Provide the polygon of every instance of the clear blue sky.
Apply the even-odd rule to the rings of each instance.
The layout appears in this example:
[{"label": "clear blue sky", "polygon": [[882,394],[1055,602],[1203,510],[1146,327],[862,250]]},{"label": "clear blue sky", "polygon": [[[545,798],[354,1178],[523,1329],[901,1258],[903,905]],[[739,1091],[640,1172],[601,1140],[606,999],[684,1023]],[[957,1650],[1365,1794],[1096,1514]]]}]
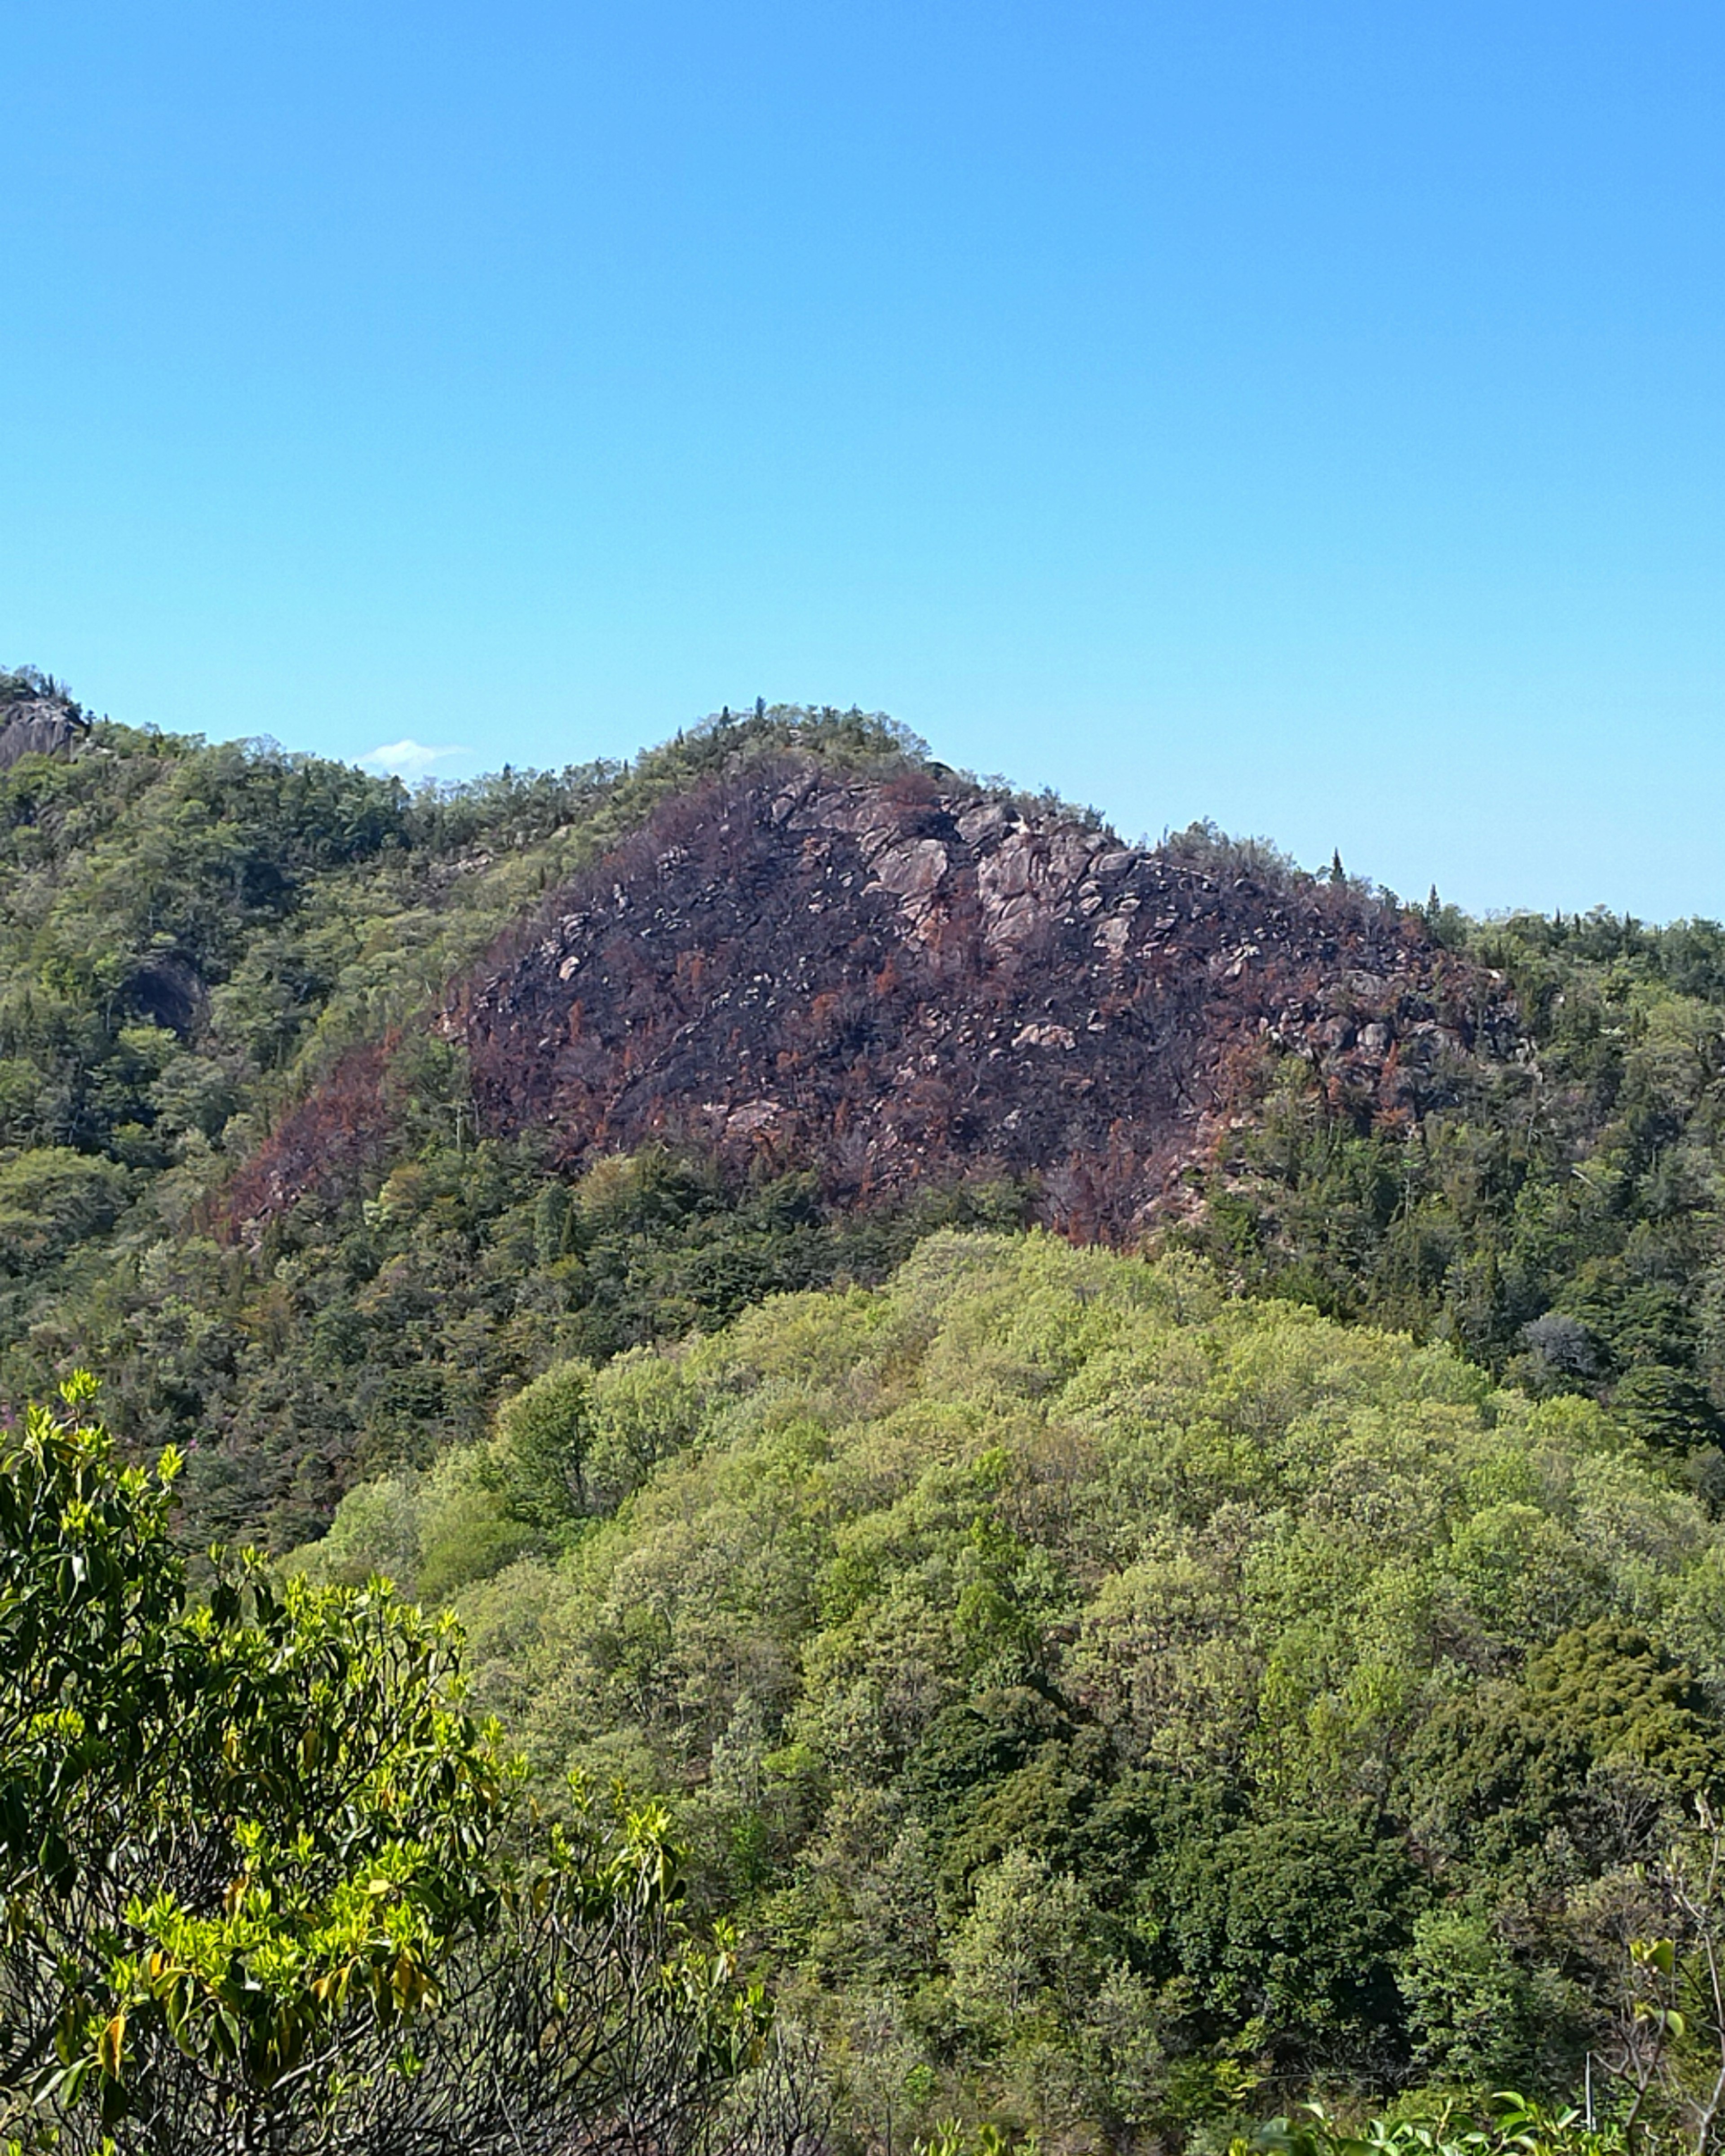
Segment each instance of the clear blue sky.
[{"label": "clear blue sky", "polygon": [[1115,4],[910,0],[487,0],[59,3],[7,11],[0,351],[0,661],[40,664],[116,716],[354,756],[399,741],[462,750],[439,773],[625,752],[725,702],[797,699],[889,709],[952,760],[1095,801],[1132,835],[1205,815],[1421,895],[1432,880],[1460,901],[1725,914],[1725,10],[1714,0],[1265,0]]}]

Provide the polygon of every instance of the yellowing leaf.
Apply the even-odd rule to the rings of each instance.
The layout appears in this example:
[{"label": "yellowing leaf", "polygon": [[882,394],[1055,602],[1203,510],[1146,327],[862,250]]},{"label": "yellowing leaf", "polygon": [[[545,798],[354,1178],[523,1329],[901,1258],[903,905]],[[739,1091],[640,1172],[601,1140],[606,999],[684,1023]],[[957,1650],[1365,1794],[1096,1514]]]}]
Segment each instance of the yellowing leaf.
[{"label": "yellowing leaf", "polygon": [[98,2063],[104,2074],[115,2080],[120,2077],[126,2020],[126,2014],[122,2011],[115,2015],[103,2030],[98,2040],[96,2051]]}]

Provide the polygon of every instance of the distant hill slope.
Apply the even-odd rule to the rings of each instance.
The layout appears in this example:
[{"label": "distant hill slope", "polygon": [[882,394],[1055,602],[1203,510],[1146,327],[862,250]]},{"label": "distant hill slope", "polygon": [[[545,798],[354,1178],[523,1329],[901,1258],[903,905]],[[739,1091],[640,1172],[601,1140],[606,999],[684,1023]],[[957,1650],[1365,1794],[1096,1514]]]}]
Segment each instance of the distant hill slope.
[{"label": "distant hill slope", "polygon": [[[1091,820],[1014,801],[914,767],[883,779],[838,771],[815,756],[758,757],[661,803],[642,828],[549,896],[534,919],[450,990],[437,1029],[467,1052],[480,1127],[498,1133],[544,1130],[565,1168],[655,1141],[699,1148],[739,1171],[814,1168],[829,1194],[850,1204],[977,1175],[1034,1178],[1044,1217],[1070,1232],[1130,1239],[1163,1216],[1266,1049],[1301,1057],[1327,1086],[1371,1118],[1402,1126],[1455,1096],[1460,1064],[1526,1053],[1502,981],[1435,942],[1420,920],[1351,889],[1268,869],[1250,856],[1130,849]],[[252,1205],[276,1206],[330,1169],[327,1112],[316,1098],[287,1123],[241,1186]]]},{"label": "distant hill slope", "polygon": [[113,1421],[136,1445],[193,1442],[186,1532],[304,1541],[354,1477],[479,1435],[504,1395],[552,1362],[712,1327],[773,1292],[883,1276],[932,1228],[1052,1223],[1076,1237],[1194,1245],[1233,1286],[1437,1335],[1527,1389],[1598,1397],[1725,1491],[1725,932],[1702,921],[1655,930],[1613,915],[1476,922],[1433,905],[1416,910],[1199,829],[1148,850],[1124,846],[1083,812],[957,778],[891,722],[855,712],[777,709],[708,722],[639,757],[418,792],[280,748],[82,726],[59,685],[28,671],[0,677],[0,705],[49,706],[68,722],[0,773],[0,1396],[40,1394],[78,1363],[105,1373]]}]

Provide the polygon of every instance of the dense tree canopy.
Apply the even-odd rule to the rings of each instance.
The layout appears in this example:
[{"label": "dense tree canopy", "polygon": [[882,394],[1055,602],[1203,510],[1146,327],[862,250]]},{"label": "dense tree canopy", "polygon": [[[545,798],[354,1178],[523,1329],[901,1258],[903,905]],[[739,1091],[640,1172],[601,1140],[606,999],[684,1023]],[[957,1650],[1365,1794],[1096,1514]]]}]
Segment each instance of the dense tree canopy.
[{"label": "dense tree canopy", "polygon": [[1434,908],[1430,927],[1498,971],[1514,993],[1538,1054],[1505,1067],[1458,1070],[1454,1104],[1420,1122],[1385,1124],[1358,1101],[1324,1093],[1295,1058],[1267,1055],[1258,1077],[1258,1111],[1242,1117],[1204,1181],[1210,1207],[1198,1240],[1255,1291],[1299,1296],[1337,1313],[1368,1315],[1439,1333],[1533,1393],[1609,1393],[1651,1439],[1681,1450],[1716,1443],[1725,1395],[1725,930],[1701,921],[1656,930],[1606,912],[1553,919],[1524,916],[1481,924]]},{"label": "dense tree canopy", "polygon": [[[708,1902],[731,1908],[826,2036],[862,2115],[915,2120],[970,2107],[1072,2147],[1099,2130],[1122,2147],[1211,2131],[1318,2087],[1363,2097],[1430,2085],[1564,2094],[1622,2022],[1629,1938],[1661,1927],[1650,1874],[1725,1779],[1725,1537],[1666,1453],[1574,1395],[1530,1401],[1442,1348],[1329,1321],[1296,1304],[1233,1301],[1190,1259],[1147,1265],[1059,1243],[937,1235],[885,1288],[783,1298],[706,1339],[552,1370],[505,1412],[491,1441],[357,1491],[300,1563],[312,1578],[360,1578],[377,1563],[461,1609],[481,1691],[520,1734],[547,1788],[570,1766],[672,1794]],[[521,1501],[522,1460],[563,1448],[530,1486],[557,1492],[556,1515]]]}]

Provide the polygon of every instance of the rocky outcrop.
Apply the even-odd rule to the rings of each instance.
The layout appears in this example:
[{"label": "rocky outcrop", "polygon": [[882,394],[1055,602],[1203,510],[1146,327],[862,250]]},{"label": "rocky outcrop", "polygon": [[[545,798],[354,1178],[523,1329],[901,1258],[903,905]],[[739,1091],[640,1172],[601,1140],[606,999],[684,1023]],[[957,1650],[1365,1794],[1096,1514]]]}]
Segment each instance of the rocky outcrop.
[{"label": "rocky outcrop", "polygon": [[1271,1048],[1301,1056],[1364,1117],[1404,1119],[1446,1094],[1459,1059],[1521,1053],[1517,1020],[1498,982],[1435,947],[1417,921],[1343,887],[1273,875],[1230,859],[1128,848],[1105,831],[917,774],[883,784],[846,778],[812,762],[756,767],[662,808],[646,828],[553,897],[539,918],[449,998],[439,1024],[468,1047],[482,1126],[548,1128],[566,1161],[657,1138],[714,1148],[734,1162],[815,1165],[834,1192],[860,1198],[927,1179],[999,1173],[1038,1178],[1050,1217],[1076,1232],[1129,1235],[1176,1194],[1179,1172],[1223,1130]]},{"label": "rocky outcrop", "polygon": [[45,696],[13,701],[0,709],[0,772],[9,768],[23,757],[34,753],[54,755],[69,752],[90,732],[90,721],[60,699]]}]

